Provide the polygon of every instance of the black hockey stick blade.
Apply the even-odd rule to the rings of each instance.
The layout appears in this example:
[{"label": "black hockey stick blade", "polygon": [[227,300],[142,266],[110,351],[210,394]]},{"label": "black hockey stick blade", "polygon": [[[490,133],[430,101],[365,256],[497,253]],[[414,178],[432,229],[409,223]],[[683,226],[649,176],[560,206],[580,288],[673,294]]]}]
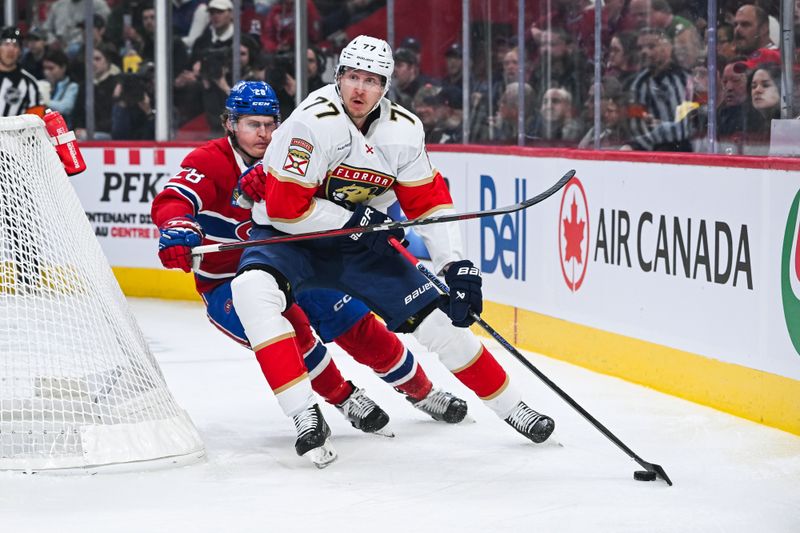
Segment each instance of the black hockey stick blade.
[{"label": "black hockey stick blade", "polygon": [[633,459],[646,470],[655,473],[659,477],[665,481],[671,487],[673,484],[669,477],[666,473],[664,469],[660,465],[647,462],[643,460],[637,456]]},{"label": "black hockey stick blade", "polygon": [[522,202],[503,207],[487,210],[428,217],[420,219],[396,221],[360,227],[344,228],[318,231],[300,234],[289,234],[263,239],[230,243],[207,245],[199,246],[192,249],[192,255],[197,256],[207,253],[211,253],[242,249],[258,246],[323,238],[341,237],[357,233],[366,233],[438,223],[453,222],[488,217],[520,211],[539,203],[548,198],[564,187],[575,174],[575,170],[569,170],[551,187],[537,195]]}]

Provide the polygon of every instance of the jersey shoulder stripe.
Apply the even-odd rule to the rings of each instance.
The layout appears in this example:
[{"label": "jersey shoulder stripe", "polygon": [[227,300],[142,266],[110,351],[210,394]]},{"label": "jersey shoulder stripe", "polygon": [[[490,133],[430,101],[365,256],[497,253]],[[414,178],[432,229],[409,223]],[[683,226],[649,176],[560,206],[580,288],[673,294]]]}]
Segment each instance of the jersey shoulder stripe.
[{"label": "jersey shoulder stripe", "polygon": [[194,206],[195,213],[200,213],[203,209],[203,203],[201,197],[193,190],[183,185],[176,183],[169,183],[163,188],[173,190],[181,196],[188,200]]}]

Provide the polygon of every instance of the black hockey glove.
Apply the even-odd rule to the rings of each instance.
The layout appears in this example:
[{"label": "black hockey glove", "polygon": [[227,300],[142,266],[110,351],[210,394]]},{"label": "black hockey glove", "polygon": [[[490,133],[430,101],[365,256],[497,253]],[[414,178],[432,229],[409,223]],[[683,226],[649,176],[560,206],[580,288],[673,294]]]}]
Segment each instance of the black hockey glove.
[{"label": "black hockey glove", "polygon": [[[343,237],[346,241],[345,248],[351,251],[357,251],[365,248],[381,255],[389,256],[396,255],[397,251],[392,247],[388,240],[392,236],[402,243],[404,236],[404,231],[401,227],[391,230],[363,233],[356,233]],[[391,220],[387,215],[371,207],[362,204],[358,204],[351,218],[343,227],[347,228],[360,227],[382,223]]]},{"label": "black hockey glove", "polygon": [[480,271],[470,260],[462,260],[451,264],[445,274],[445,279],[450,291],[449,299],[443,299],[440,307],[450,318],[455,327],[469,327],[475,321],[470,312],[480,315],[482,311],[482,280]]}]

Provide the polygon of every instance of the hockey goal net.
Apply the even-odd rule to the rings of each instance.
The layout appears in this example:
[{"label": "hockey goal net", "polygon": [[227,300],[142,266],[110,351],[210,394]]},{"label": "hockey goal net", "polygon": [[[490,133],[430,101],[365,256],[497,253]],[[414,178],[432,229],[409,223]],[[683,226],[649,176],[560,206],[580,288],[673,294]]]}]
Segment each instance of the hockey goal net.
[{"label": "hockey goal net", "polygon": [[184,463],[204,456],[204,447],[197,431],[187,414],[177,405],[111,271],[41,121],[37,116],[28,115],[0,119],[0,469],[32,471],[54,469],[82,469],[136,463],[138,468],[153,464]]}]

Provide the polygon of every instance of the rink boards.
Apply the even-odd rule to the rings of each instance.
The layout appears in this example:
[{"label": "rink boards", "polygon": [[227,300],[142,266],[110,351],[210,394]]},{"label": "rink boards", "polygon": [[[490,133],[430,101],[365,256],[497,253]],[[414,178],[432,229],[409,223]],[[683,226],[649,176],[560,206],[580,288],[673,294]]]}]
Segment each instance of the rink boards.
[{"label": "rink boards", "polygon": [[[462,223],[468,255],[483,270],[487,306],[483,317],[518,346],[648,386],[800,435],[800,271],[798,205],[800,201],[800,163],[787,159],[562,151],[507,148],[435,147],[429,157],[448,180],[457,207],[466,212],[512,204],[546,189],[571,167],[577,170],[576,179],[549,200],[520,213]],[[157,232],[149,219],[149,204],[191,147],[173,145],[153,146],[125,144],[112,147],[96,145],[83,150],[90,170],[72,179],[89,218],[126,294],[170,298],[195,298],[191,276],[161,270],[156,255]]]}]

